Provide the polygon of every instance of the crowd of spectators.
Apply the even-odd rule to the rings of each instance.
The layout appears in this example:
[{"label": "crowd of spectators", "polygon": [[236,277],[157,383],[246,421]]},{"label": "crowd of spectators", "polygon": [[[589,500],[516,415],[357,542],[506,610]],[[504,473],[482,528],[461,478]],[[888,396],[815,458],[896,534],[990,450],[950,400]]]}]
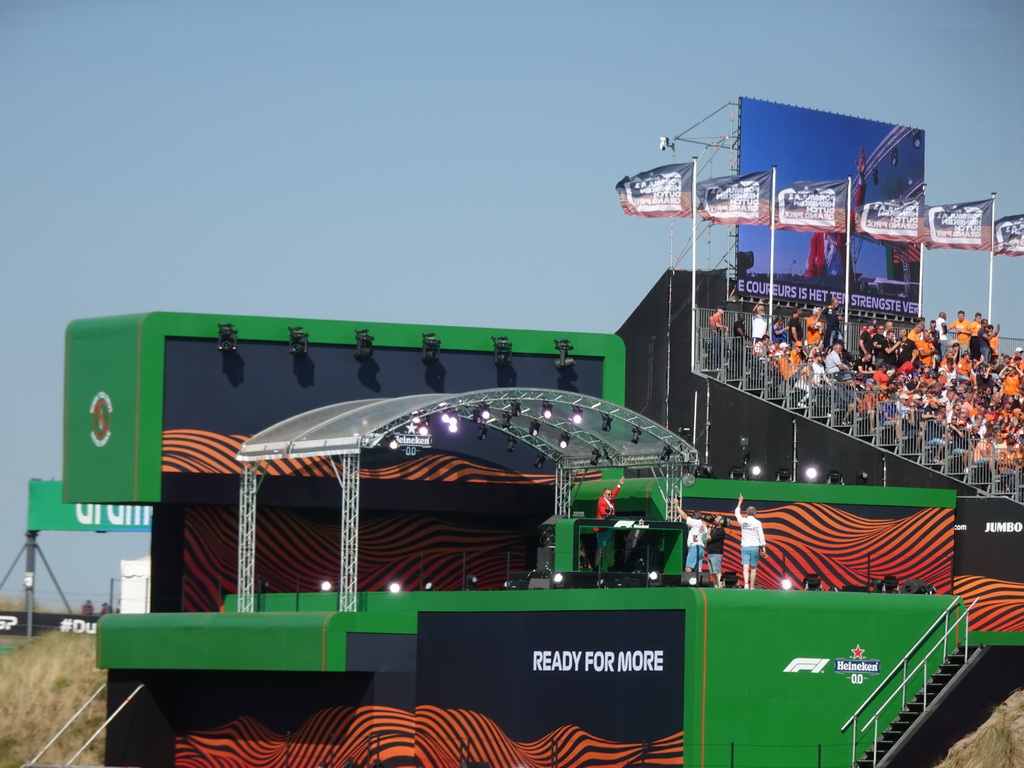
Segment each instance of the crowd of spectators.
[{"label": "crowd of spectators", "polygon": [[742,313],[732,327],[732,344],[748,349],[756,368],[762,367],[789,384],[797,399],[790,405],[804,407],[826,394],[845,411],[843,423],[858,426],[862,437],[886,430],[888,443],[928,464],[944,465],[945,472],[961,474],[973,484],[992,483],[994,492],[1016,493],[1013,479],[1024,464],[1024,394],[1022,388],[1024,350],[1018,347],[1010,354],[999,351],[999,328],[977,312],[971,321],[962,310],[950,324],[943,311],[931,322],[919,317],[912,327],[896,327],[891,320],[846,326],[851,339],[843,336],[837,299],[827,307],[814,309],[805,319],[803,309],[793,309],[788,317],[766,318],[764,304],[754,306],[749,336]]}]

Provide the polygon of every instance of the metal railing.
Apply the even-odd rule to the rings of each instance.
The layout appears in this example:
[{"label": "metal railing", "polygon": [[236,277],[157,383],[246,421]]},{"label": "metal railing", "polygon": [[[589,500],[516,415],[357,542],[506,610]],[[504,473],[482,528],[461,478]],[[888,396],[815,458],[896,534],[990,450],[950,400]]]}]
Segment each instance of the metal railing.
[{"label": "metal railing", "polygon": [[[906,711],[908,686],[915,685],[916,676],[920,673],[922,704],[921,715],[929,708],[928,683],[933,671],[929,672],[929,663],[941,646],[941,659],[945,660],[950,657],[949,638],[953,632],[963,626],[963,642],[959,646],[954,641],[953,650],[962,649],[965,664],[968,658],[968,618],[970,611],[980,598],[976,599],[950,624],[950,613],[961,604],[958,600],[954,600],[913,645],[903,658],[881,682],[839,730],[845,733],[852,725],[852,765],[857,766],[859,736],[872,726],[873,734],[871,745],[872,765],[877,764],[877,746],[879,738],[878,724],[882,718],[887,716],[891,722],[891,706],[898,695],[900,699],[899,713]],[[902,671],[902,680],[862,726],[858,730],[857,723],[860,716],[889,684]],[[924,646],[937,628],[940,623],[944,623],[944,631],[937,641],[927,650],[913,669],[908,669],[910,662]]]},{"label": "metal railing", "polygon": [[[985,435],[956,420],[947,420],[945,412],[923,409],[921,397],[908,392],[905,396],[891,397],[886,391],[872,388],[849,373],[827,374],[823,368],[787,354],[773,353],[752,340],[731,335],[736,313],[727,311],[722,331],[714,331],[708,323],[712,310],[698,310],[697,361],[701,373],[869,443],[879,448],[973,487],[981,494],[1005,497],[1024,504],[1024,447],[1011,438],[1001,443],[999,436]],[[849,336],[849,324],[843,330]]]}]

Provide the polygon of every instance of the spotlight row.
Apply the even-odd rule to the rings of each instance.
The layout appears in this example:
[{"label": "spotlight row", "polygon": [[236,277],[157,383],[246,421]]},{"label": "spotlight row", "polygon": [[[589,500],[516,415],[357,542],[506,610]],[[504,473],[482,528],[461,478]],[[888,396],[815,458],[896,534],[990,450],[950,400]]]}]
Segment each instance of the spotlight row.
[{"label": "spotlight row", "polygon": [[[823,479],[825,484],[846,485],[843,473],[837,470],[832,470],[824,474],[816,466],[808,466],[802,470],[803,482],[814,483]],[[768,478],[764,469],[760,464],[752,463],[750,464],[732,466],[729,472],[729,480],[763,480]],[[793,470],[789,468],[781,468],[775,471],[774,482],[794,482]],[[856,485],[868,485],[868,475],[867,471],[859,471],[855,477]],[[709,465],[702,468],[706,477],[713,477],[713,470]]]},{"label": "spotlight row", "polygon": [[[424,364],[431,365],[439,361],[442,342],[434,332],[422,333],[421,357]],[[218,349],[225,353],[234,353],[238,347],[238,332],[233,323],[218,323]],[[498,368],[505,368],[511,363],[512,343],[507,336],[492,337],[494,365]],[[374,338],[366,329],[355,331],[355,344],[354,357],[361,362],[372,359],[374,348]],[[303,330],[302,326],[289,327],[289,353],[300,357],[308,354],[309,334]],[[575,359],[567,354],[575,348],[568,339],[554,339],[554,349],[560,354],[554,363],[556,370],[563,371],[575,366]]]},{"label": "spotlight row", "polygon": [[[681,574],[666,574],[656,569],[646,573],[586,572],[549,573],[545,571],[511,573],[503,588],[510,590],[672,587],[712,587],[713,583],[709,572],[689,572]],[[844,585],[831,591],[918,594],[936,594],[936,588],[918,579],[908,579],[901,583],[893,576],[887,576],[883,579],[872,579],[867,585]],[[830,591],[818,573],[807,573],[800,583],[804,591]],[[739,589],[739,574],[735,572],[722,572],[723,588]],[[786,576],[780,581],[779,588],[785,591],[792,590],[796,584]]]}]

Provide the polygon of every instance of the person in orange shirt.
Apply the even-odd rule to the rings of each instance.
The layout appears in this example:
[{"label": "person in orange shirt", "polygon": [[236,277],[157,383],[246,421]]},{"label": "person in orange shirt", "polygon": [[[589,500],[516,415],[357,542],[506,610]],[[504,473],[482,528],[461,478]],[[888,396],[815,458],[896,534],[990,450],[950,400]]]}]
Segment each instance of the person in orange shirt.
[{"label": "person in orange shirt", "polygon": [[972,334],[971,324],[966,319],[964,309],[958,312],[957,320],[950,325],[950,328],[955,331],[957,335],[956,340],[963,350],[968,349],[970,338]]},{"label": "person in orange shirt", "polygon": [[808,349],[817,347],[822,340],[823,326],[821,318],[821,308],[817,307],[813,309],[811,316],[806,323],[806,345]]},{"label": "person in orange shirt", "polygon": [[1015,397],[1019,396],[1021,391],[1020,386],[1020,372],[1015,366],[1009,365],[1004,368],[1001,375],[1003,387],[1003,392],[1004,396]]}]

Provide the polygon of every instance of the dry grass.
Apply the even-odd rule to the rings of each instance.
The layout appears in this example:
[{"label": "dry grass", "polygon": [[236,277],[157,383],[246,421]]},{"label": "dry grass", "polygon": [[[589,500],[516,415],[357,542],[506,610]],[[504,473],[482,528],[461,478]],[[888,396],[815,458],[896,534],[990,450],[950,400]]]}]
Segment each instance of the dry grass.
[{"label": "dry grass", "polygon": [[[95,667],[95,636],[48,632],[29,643],[21,645],[10,653],[0,657],[0,679],[4,682],[5,696],[0,699],[0,768],[14,768],[31,759],[64,725],[106,679],[106,672]],[[106,694],[104,690],[40,760],[45,763],[65,762],[76,752],[104,721],[106,713]],[[77,764],[102,765],[105,739],[102,733],[77,760]]]},{"label": "dry grass", "polygon": [[966,737],[951,748],[946,758],[935,768],[1024,768],[1024,690],[1018,690],[994,710],[990,718],[973,733]]}]

